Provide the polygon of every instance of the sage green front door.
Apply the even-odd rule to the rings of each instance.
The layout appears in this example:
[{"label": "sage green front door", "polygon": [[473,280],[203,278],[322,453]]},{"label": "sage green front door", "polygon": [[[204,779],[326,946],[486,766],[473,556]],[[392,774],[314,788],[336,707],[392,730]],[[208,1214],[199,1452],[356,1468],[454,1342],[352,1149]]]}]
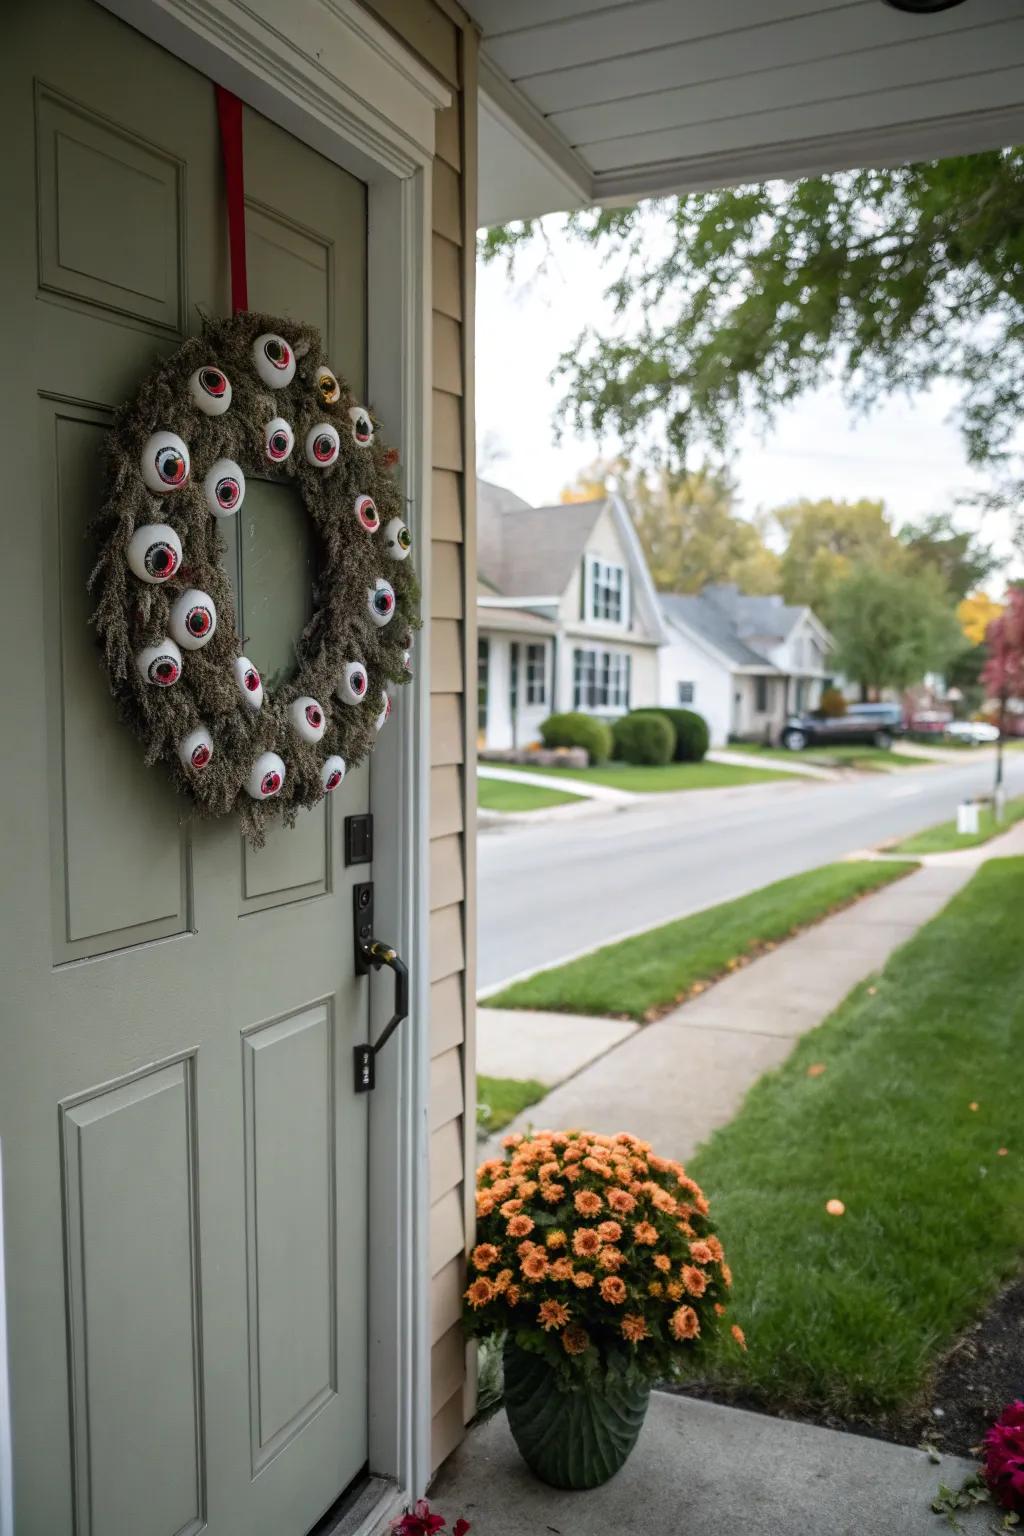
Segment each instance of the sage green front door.
[{"label": "sage green front door", "polygon": [[[369,871],[344,867],[343,818],[368,810],[368,769],[352,773],[333,797],[254,853],[231,819],[192,826],[164,771],[144,768],[140,745],[117,723],[89,624],[87,527],[100,502],[102,440],[114,409],[181,338],[228,307],[226,221],[213,84],[89,0],[37,0],[6,15],[2,102],[6,208],[3,246],[5,463],[2,508],[4,811],[0,1117],[17,1536],[304,1536],[366,1464],[367,1101],[352,1092],[352,1044],[367,1037],[367,981],[353,978],[350,885]],[[366,188],[266,120],[246,112],[245,159],[250,306],[321,326],[335,365],[360,391],[365,377]],[[267,678],[286,667],[311,605],[314,549],[301,504],[283,486],[253,480],[229,541],[246,651]]]}]

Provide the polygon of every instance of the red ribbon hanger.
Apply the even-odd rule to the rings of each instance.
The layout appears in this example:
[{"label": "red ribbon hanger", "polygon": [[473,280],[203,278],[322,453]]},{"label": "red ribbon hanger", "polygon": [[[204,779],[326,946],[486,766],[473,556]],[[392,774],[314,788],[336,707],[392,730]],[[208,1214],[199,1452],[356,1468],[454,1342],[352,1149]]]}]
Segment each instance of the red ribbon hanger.
[{"label": "red ribbon hanger", "polygon": [[242,103],[235,94],[219,84],[215,87],[224,170],[229,234],[231,299],[233,314],[248,310],[244,189]]}]

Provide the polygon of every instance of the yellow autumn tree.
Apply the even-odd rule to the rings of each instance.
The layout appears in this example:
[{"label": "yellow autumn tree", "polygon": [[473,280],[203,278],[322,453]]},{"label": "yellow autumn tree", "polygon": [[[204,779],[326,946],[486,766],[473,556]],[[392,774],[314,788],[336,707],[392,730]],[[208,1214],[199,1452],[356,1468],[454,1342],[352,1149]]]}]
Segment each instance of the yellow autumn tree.
[{"label": "yellow autumn tree", "polygon": [[1004,613],[1003,605],[990,598],[986,592],[979,591],[964,598],[957,606],[956,614],[965,638],[974,646],[984,643],[989,624]]}]

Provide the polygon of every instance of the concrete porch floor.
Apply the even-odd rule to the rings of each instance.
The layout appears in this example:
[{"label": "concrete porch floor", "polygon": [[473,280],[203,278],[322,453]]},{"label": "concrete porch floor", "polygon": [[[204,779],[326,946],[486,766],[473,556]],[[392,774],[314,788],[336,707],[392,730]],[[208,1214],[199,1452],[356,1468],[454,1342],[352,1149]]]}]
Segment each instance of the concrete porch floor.
[{"label": "concrete porch floor", "polygon": [[[519,1457],[502,1411],[474,1430],[440,1470],[430,1493],[431,1503],[452,1521],[462,1514],[471,1522],[474,1536],[682,1536],[736,1536],[739,1531],[765,1536],[939,1536],[948,1527],[929,1508],[941,1482],[956,1487],[975,1467],[970,1461],[944,1456],[938,1466],[916,1449],[656,1392],[639,1442],[623,1470],[604,1487],[585,1493],[562,1493],[535,1480]],[[967,1532],[986,1531],[993,1511],[982,1508],[962,1517]]]}]

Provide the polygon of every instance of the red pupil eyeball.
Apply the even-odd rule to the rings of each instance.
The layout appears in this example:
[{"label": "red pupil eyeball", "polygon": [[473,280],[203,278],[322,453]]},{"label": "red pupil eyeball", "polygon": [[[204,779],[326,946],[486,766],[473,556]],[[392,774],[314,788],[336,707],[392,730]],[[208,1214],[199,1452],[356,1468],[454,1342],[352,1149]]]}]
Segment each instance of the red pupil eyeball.
[{"label": "red pupil eyeball", "polygon": [[320,709],[315,706],[307,706],[305,712],[308,723],[314,728],[318,728],[322,722],[322,715]]},{"label": "red pupil eyeball", "polygon": [[177,679],[178,673],[177,665],[173,660],[169,659],[159,659],[153,662],[150,669],[150,678],[162,684],[171,684]]},{"label": "red pupil eyeball", "polygon": [[155,544],[146,551],[145,562],[147,571],[152,575],[158,575],[169,576],[175,569],[177,557],[173,549],[165,544]]},{"label": "red pupil eyeball", "polygon": [[378,613],[384,614],[389,613],[393,604],[393,599],[389,593],[381,591],[374,594],[374,605]]},{"label": "red pupil eyeball", "polygon": [[261,782],[261,789],[264,795],[269,795],[276,792],[280,787],[280,775],[273,770],[265,774]]},{"label": "red pupil eyeball", "polygon": [[274,366],[282,369],[287,366],[289,359],[289,352],[287,346],[281,341],[274,339],[265,343],[264,351],[268,359]]},{"label": "red pupil eyeball", "polygon": [[175,485],[181,483],[185,476],[186,471],[184,457],[175,448],[164,448],[157,454],[156,465],[159,476],[165,483]]},{"label": "red pupil eyeball", "polygon": [[329,776],[326,785],[326,789],[330,791],[334,790],[341,781],[341,774],[338,770],[334,770]]},{"label": "red pupil eyeball", "polygon": [[211,753],[209,748],[205,744],[201,744],[194,749],[191,757],[191,761],[194,767],[199,768],[205,767],[210,759]]},{"label": "red pupil eyeball", "polygon": [[186,625],[190,633],[198,637],[209,632],[211,620],[209,610],[197,607],[189,611],[186,620]]},{"label": "red pupil eyeball", "polygon": [[237,500],[239,489],[238,482],[232,478],[224,478],[217,483],[215,494],[219,504],[224,507],[232,507]]},{"label": "red pupil eyeball", "polygon": [[329,461],[334,456],[335,448],[333,438],[327,434],[322,434],[315,439],[314,446],[314,456],[321,462]]},{"label": "red pupil eyeball", "polygon": [[244,681],[246,688],[250,691],[256,691],[260,684],[259,676],[254,669],[250,669],[245,674]]},{"label": "red pupil eyeball", "polygon": [[225,393],[226,385],[226,378],[219,370],[208,368],[201,371],[199,383],[205,392],[214,397],[220,397]]},{"label": "red pupil eyeball", "polygon": [[364,692],[367,685],[367,681],[365,675],[361,673],[357,673],[352,679],[352,686],[354,691],[358,693]]}]

